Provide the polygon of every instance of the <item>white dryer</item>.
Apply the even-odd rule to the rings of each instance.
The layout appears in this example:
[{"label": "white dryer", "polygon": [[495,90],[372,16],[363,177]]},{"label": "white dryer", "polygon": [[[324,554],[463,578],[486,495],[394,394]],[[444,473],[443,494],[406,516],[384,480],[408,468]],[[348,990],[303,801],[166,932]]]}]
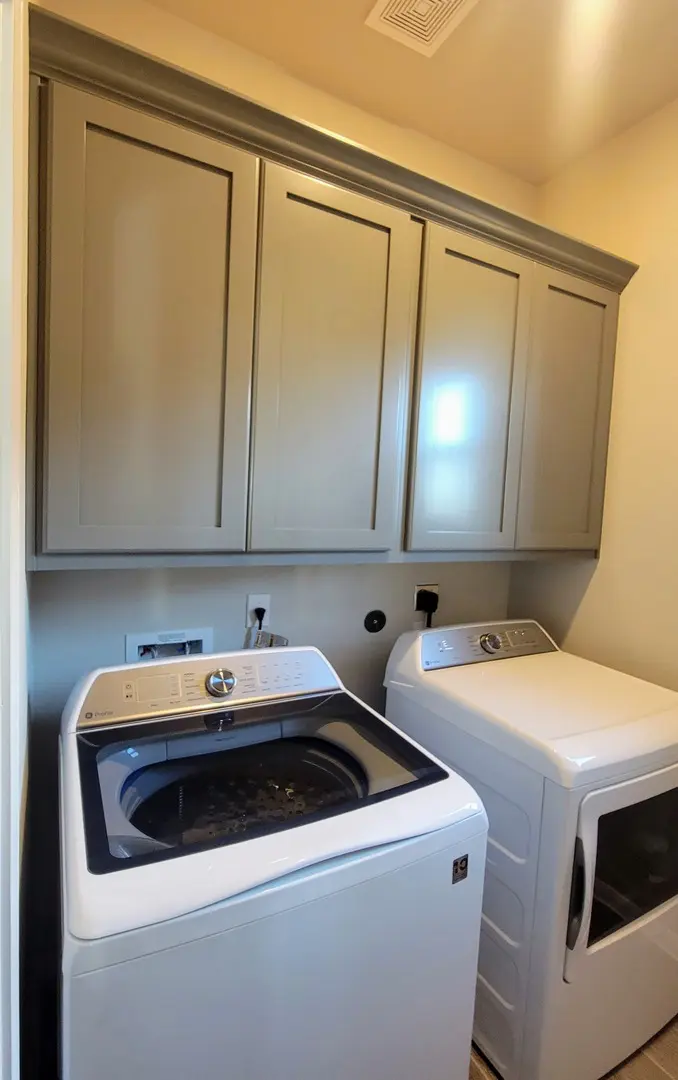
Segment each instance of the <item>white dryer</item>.
[{"label": "white dryer", "polygon": [[678,694],[559,650],[538,623],[523,621],[451,627],[403,635],[394,647],[386,672],[387,718],[467,778],[483,799],[490,821],[474,1037],[505,1080],[597,1080],[640,1047],[678,1012]]},{"label": "white dryer", "polygon": [[62,1006],[62,1080],[115,1080],[162,1076],[162,1080],[264,1080],[467,1080],[487,829],[486,816],[476,792],[346,690],[318,650],[294,648],[196,656],[96,671],[77,686],[64,712],[60,747],[63,911]]}]

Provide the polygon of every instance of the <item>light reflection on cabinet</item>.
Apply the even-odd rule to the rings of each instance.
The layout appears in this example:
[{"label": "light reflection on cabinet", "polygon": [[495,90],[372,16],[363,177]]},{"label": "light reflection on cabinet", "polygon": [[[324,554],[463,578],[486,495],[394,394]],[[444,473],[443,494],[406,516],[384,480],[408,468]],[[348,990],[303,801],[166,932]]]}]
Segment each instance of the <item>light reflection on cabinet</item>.
[{"label": "light reflection on cabinet", "polygon": [[415,550],[509,549],[514,544],[522,419],[528,343],[530,290],[533,264],[528,260],[435,224],[427,226],[420,312],[416,425],[413,449],[408,547]]}]

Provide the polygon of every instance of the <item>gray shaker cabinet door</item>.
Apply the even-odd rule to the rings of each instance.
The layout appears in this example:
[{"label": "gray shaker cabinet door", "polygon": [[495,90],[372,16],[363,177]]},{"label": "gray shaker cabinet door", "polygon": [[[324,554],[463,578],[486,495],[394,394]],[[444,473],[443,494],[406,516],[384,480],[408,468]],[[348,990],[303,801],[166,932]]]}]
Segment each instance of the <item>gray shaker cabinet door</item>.
[{"label": "gray shaker cabinet door", "polygon": [[403,212],[279,166],[265,164],[255,381],[254,448],[250,547],[254,550],[385,550],[400,546],[401,515],[412,313],[418,267],[419,227]]},{"label": "gray shaker cabinet door", "polygon": [[522,549],[597,549],[600,540],[618,308],[618,295],[560,271],[540,266],[536,267],[532,336],[528,376],[519,503],[517,546]]},{"label": "gray shaker cabinet door", "polygon": [[243,550],[245,543],[257,208],[257,159],[212,139],[86,93],[54,83],[51,88],[49,136],[48,237],[46,297],[46,418],[42,549],[50,552]]},{"label": "gray shaker cabinet door", "polygon": [[408,547],[412,550],[490,550],[514,547],[533,263],[529,260],[437,224],[426,226],[424,269],[421,298],[415,423],[410,484]]}]

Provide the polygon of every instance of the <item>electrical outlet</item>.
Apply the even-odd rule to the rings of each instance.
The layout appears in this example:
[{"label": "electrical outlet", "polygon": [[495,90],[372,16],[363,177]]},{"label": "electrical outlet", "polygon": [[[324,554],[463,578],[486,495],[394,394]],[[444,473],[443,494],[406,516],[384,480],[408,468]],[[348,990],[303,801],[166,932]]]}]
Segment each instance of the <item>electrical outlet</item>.
[{"label": "electrical outlet", "polygon": [[427,590],[434,593],[439,596],[439,583],[428,583],[426,584],[416,584],[414,590],[414,610],[417,611],[417,595],[420,590]]},{"label": "electrical outlet", "polygon": [[255,608],[260,607],[265,608],[265,614],[262,625],[262,629],[270,625],[270,618],[271,598],[270,594],[248,594],[246,607],[245,626],[250,627],[257,625],[257,620],[254,612]]},{"label": "electrical outlet", "polygon": [[422,611],[417,611],[417,596],[420,590],[427,590],[434,593],[439,596],[439,583],[415,584],[413,605],[415,613],[413,624],[413,629],[418,630],[425,629],[426,625],[426,614]]}]

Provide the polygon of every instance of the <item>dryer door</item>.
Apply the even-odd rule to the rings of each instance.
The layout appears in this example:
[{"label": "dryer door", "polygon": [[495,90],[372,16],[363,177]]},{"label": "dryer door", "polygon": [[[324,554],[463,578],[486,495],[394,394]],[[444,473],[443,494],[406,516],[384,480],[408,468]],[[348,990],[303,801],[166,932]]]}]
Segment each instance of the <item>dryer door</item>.
[{"label": "dryer door", "polygon": [[678,764],[586,795],[580,806],[574,860],[563,977],[569,982],[592,977],[613,994],[619,980],[642,979],[642,972],[651,964],[654,980],[670,983],[678,992]]}]

